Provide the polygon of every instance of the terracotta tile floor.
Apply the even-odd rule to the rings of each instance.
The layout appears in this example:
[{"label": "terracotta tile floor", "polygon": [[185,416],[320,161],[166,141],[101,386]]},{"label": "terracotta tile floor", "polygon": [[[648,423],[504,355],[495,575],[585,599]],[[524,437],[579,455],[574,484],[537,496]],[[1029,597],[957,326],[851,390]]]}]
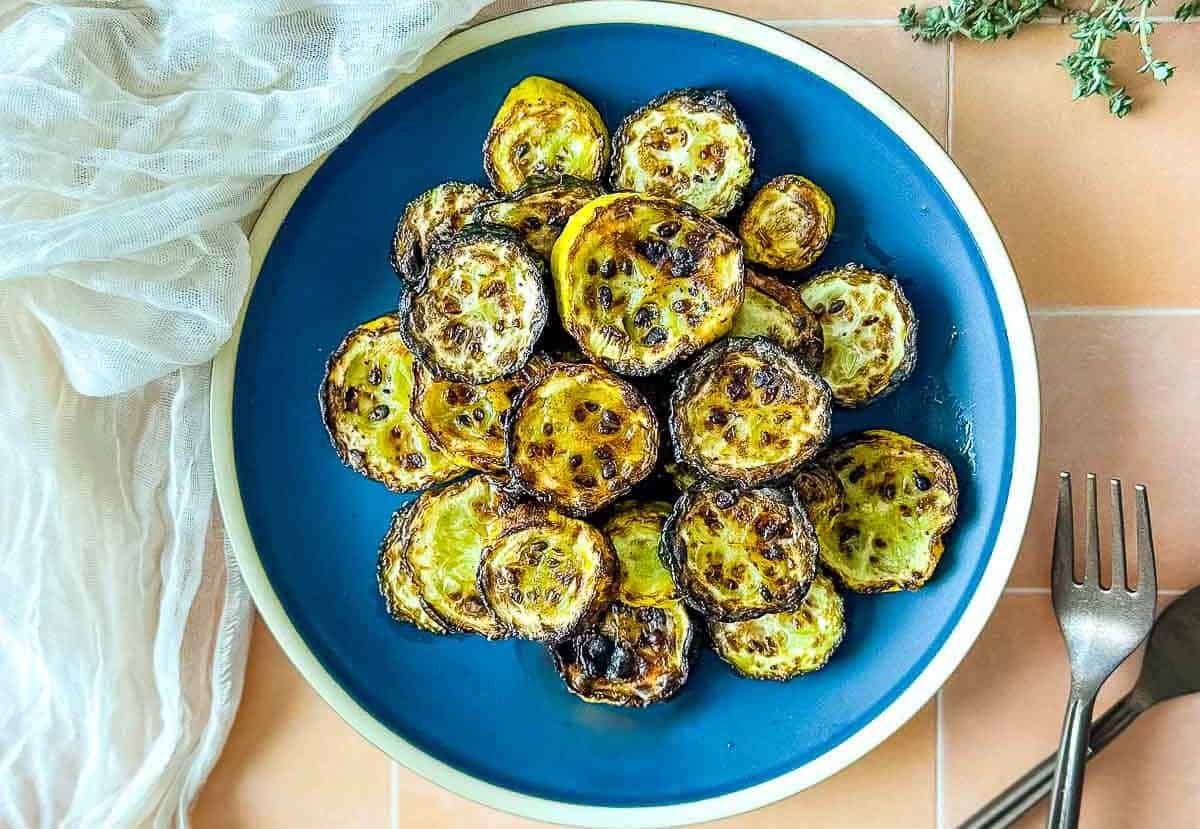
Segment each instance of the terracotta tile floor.
[{"label": "terracotta tile floor", "polygon": [[[1163,587],[1176,592],[1200,582],[1200,550],[1191,546],[1189,529],[1200,524],[1196,454],[1200,446],[1200,248],[1193,240],[1200,216],[1200,169],[1195,151],[1200,130],[1200,26],[1163,25],[1156,45],[1181,68],[1165,91],[1138,75],[1129,80],[1141,113],[1120,123],[1108,117],[1096,100],[1070,105],[1068,83],[1055,63],[1070,49],[1065,28],[1050,24],[1033,28],[1008,45],[916,46],[891,21],[899,0],[713,0],[706,4],[771,21],[853,64],[901,101],[952,151],[992,213],[1011,251],[1031,306],[1039,349],[1045,417],[1039,483],[1029,535],[1005,597],[976,647],[934,702],[885,744],[833,779],[775,806],[719,824],[730,829],[801,826],[951,827],[1055,746],[1067,679],[1061,643],[1045,591],[1055,474],[1063,468],[1146,481],[1151,489]],[[345,825],[470,829],[537,826],[459,799],[389,762],[334,715],[303,682],[261,625],[256,629],[242,708],[226,750],[194,813],[198,827]],[[1146,715],[1088,769],[1084,827],[1191,827],[1200,813],[1200,780],[1195,773],[1195,735],[1200,729],[1200,698],[1177,700]],[[1127,666],[1110,684],[1103,698],[1110,701],[1130,684],[1136,666]],[[507,0],[484,11],[485,17],[544,1]],[[1021,825],[1041,825],[1043,812]]]}]

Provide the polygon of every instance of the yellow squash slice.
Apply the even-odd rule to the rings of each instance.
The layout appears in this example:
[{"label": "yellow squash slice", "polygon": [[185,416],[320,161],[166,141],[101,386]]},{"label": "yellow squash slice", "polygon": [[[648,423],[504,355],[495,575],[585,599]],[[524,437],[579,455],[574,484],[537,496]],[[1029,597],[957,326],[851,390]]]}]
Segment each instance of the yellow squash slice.
[{"label": "yellow squash slice", "polygon": [[392,243],[391,262],[397,274],[407,283],[418,281],[424,269],[427,254],[433,242],[452,235],[462,228],[471,217],[473,209],[481,203],[495,198],[495,194],[486,188],[466,182],[452,181],[437,186],[425,192],[408,204],[397,225]]},{"label": "yellow squash slice", "polygon": [[580,94],[562,83],[541,76],[529,76],[509,91],[495,117],[483,147],[484,167],[494,187],[502,193],[511,193],[519,189],[530,177],[568,175],[587,180],[599,180],[604,173],[608,151],[608,131],[595,107]]},{"label": "yellow squash slice", "polygon": [[449,631],[444,624],[427,612],[419,596],[414,578],[404,553],[407,542],[407,525],[411,504],[394,513],[388,531],[381,544],[378,557],[377,582],[388,612],[394,619],[411,624],[430,633],[444,634]]},{"label": "yellow squash slice", "polygon": [[795,272],[809,268],[824,251],[833,232],[835,213],[833,202],[821,188],[806,178],[796,175],[783,175],[770,180],[751,199],[741,217],[739,231],[747,261],[772,269]]},{"label": "yellow squash slice", "polygon": [[461,476],[468,468],[438,448],[412,415],[414,357],[402,338],[399,316],[390,313],[360,325],[348,335],[329,360],[320,394],[323,420],[337,453],[349,467],[397,492],[411,492]]},{"label": "yellow squash slice", "polygon": [[701,349],[729,331],[743,300],[743,266],[740,245],[731,232],[679,201],[630,193],[619,193],[596,198],[574,214],[553,248],[551,264],[561,322],[589,358],[625,375],[641,376],[653,374]]},{"label": "yellow squash slice", "polygon": [[847,265],[819,275],[801,287],[803,299],[822,322],[824,341],[824,355],[821,374],[829,385],[836,403],[848,407],[864,406],[891,392],[910,375],[917,358],[917,319],[901,287],[892,277],[854,265]]},{"label": "yellow squash slice", "polygon": [[588,201],[605,193],[598,183],[568,176],[531,178],[517,191],[506,197],[480,204],[473,212],[473,221],[486,224],[498,224],[510,227],[520,233],[533,250],[548,260],[554,243],[571,216]]},{"label": "yellow squash slice", "polygon": [[940,452],[907,436],[886,430],[869,430],[843,439],[797,475],[793,485],[797,499],[806,506],[818,534],[821,560],[844,587],[864,594],[919,588],[930,579],[943,553],[943,537],[957,517],[958,483],[952,464]]},{"label": "yellow squash slice", "polygon": [[628,382],[593,364],[554,364],[523,392],[515,407],[508,429],[508,460],[513,480],[523,492],[568,514],[585,515],[611,503],[651,473],[656,462],[660,438],[656,416],[640,393]]},{"label": "yellow squash slice", "polygon": [[669,197],[689,203],[707,216],[720,218],[731,212],[740,202],[753,173],[754,149],[747,129],[723,90],[680,89],[660,96],[625,118],[613,139],[614,146],[611,179],[612,188]]},{"label": "yellow squash slice", "polygon": [[844,603],[828,575],[818,572],[804,600],[796,610],[764,615],[752,620],[728,623],[712,622],[707,626],[715,652],[741,675],[748,678],[784,681],[823,668],[843,640],[846,629]]}]

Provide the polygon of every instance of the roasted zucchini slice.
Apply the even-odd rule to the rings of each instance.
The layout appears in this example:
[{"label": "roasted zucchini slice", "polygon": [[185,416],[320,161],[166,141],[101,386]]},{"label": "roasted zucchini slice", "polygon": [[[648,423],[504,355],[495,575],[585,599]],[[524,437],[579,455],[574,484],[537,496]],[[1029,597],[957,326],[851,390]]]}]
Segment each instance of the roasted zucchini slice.
[{"label": "roasted zucchini slice", "polygon": [[797,610],[765,615],[751,620],[730,623],[710,622],[708,626],[711,641],[717,654],[738,673],[747,678],[785,681],[823,668],[843,639],[846,630],[844,603],[828,576],[818,571],[804,600]]},{"label": "roasted zucchini slice", "polygon": [[821,559],[842,585],[859,593],[873,593],[920,588],[931,577],[943,552],[943,537],[957,517],[958,484],[952,465],[940,452],[909,437],[887,430],[869,430],[842,440],[796,476],[793,486],[797,499],[807,507],[819,538]]},{"label": "roasted zucchini slice", "polygon": [[397,225],[393,239],[390,261],[397,274],[406,282],[416,282],[424,269],[426,256],[432,241],[452,235],[467,223],[476,205],[495,198],[495,194],[488,189],[471,183],[452,181],[437,186],[423,193],[407,205]]},{"label": "roasted zucchini slice", "polygon": [[731,338],[707,349],[679,378],[671,398],[670,428],[677,459],[695,467],[708,477],[733,485],[752,486],[790,474],[825,447],[831,428],[831,400],[828,386],[793,355],[767,339]]},{"label": "roasted zucchini slice", "polygon": [[613,597],[619,572],[616,556],[608,539],[598,530],[585,522],[544,510],[531,510],[526,520],[512,522],[484,552],[478,573],[478,590],[495,615],[511,634],[523,638],[546,642],[558,642],[573,635],[599,618]]},{"label": "roasted zucchini slice", "polygon": [[741,621],[797,608],[806,594],[816,571],[817,539],[803,508],[796,505],[790,493],[778,489],[731,490],[703,487],[686,492],[676,503],[665,527],[661,553],[687,603],[711,621]]},{"label": "roasted zucchini slice", "polygon": [[377,580],[380,593],[384,599],[388,613],[396,620],[412,624],[421,629],[436,634],[444,634],[449,631],[442,622],[428,613],[419,596],[414,578],[405,555],[408,522],[412,505],[407,505],[393,514],[388,530],[381,544],[378,557]]},{"label": "roasted zucchini slice", "polygon": [[587,180],[599,180],[603,174],[608,153],[608,133],[601,117],[593,105],[576,91],[559,82],[538,76],[529,76],[509,91],[495,117],[484,143],[483,152],[485,170],[494,187],[502,193],[511,193],[519,189],[530,177],[568,175]]},{"label": "roasted zucchini slice", "polygon": [[688,677],[695,624],[681,601],[667,601],[661,604],[649,606],[631,606],[621,602],[613,603],[595,627],[580,635],[553,646],[551,650],[557,669],[570,691],[586,701],[630,707],[640,707],[666,700],[680,689]]},{"label": "roasted zucchini slice", "polygon": [[441,378],[476,384],[486,383],[517,372],[529,359],[545,327],[549,312],[543,263],[513,230],[504,227],[472,225],[450,238],[434,242],[420,283],[401,294],[400,311],[404,333],[411,350]]},{"label": "roasted zucchini slice", "polygon": [[515,406],[507,431],[508,465],[516,486],[532,497],[571,515],[581,516],[595,511],[616,500],[649,474],[656,463],[660,439],[657,419],[649,405],[630,383],[594,365],[561,363],[551,366],[540,378],[525,389]]},{"label": "roasted zucchini slice", "polygon": [[611,184],[613,189],[640,192],[669,197],[689,203],[705,215],[718,219],[731,212],[741,201],[753,173],[754,149],[748,131],[723,90],[681,89],[661,95],[625,118],[614,136]]},{"label": "roasted zucchini slice", "polygon": [[551,365],[547,357],[536,353],[521,370],[510,376],[479,385],[437,379],[429,368],[417,361],[414,367],[413,415],[440,448],[453,457],[480,470],[496,473],[505,472],[505,426],[513,405],[520,392]]},{"label": "roasted zucchini slice", "polygon": [[651,375],[704,347],[729,331],[743,298],[743,266],[739,242],[728,230],[678,201],[627,192],[598,197],[574,213],[554,247],[551,262],[561,322],[588,357],[620,373],[636,376]]},{"label": "roasted zucchini slice", "polygon": [[571,216],[588,201],[604,194],[603,188],[597,183],[569,176],[530,178],[524,186],[509,196],[478,205],[471,216],[474,222],[508,226],[519,232],[534,251],[548,260],[555,242]]},{"label": "roasted zucchini slice", "polygon": [[735,317],[730,336],[737,337],[765,337],[796,355],[808,368],[819,372],[823,361],[824,346],[821,322],[805,303],[798,289],[746,267],[745,272],[745,292],[743,304]]},{"label": "roasted zucchini slice", "polygon": [[498,538],[505,527],[515,521],[528,510],[487,476],[477,475],[445,487],[423,493],[410,509],[405,556],[423,606],[430,615],[452,630],[476,633],[490,639],[502,639],[507,632],[484,602],[477,589],[477,574],[484,549]]},{"label": "roasted zucchini slice", "polygon": [[856,265],[847,265],[819,275],[801,287],[802,297],[821,321],[824,339],[824,353],[821,374],[831,388],[835,401],[843,407],[862,407],[893,391],[911,373],[916,361],[917,319],[900,285],[892,278]]},{"label": "roasted zucchini slice", "polygon": [[663,528],[671,512],[672,504],[664,501],[627,501],[617,505],[613,515],[604,526],[604,531],[612,543],[620,564],[619,600],[630,606],[660,605],[680,597],[672,578],[659,556]]},{"label": "roasted zucchini slice", "polygon": [[798,175],[783,175],[770,180],[752,198],[743,212],[739,225],[739,232],[747,261],[772,269],[787,271],[799,271],[810,267],[824,251],[832,234],[835,218],[834,204],[825,191],[808,179]]},{"label": "roasted zucchini slice", "polygon": [[697,469],[689,464],[678,461],[669,461],[662,466],[672,484],[681,494],[688,491],[702,482],[704,478]]},{"label": "roasted zucchini slice", "polygon": [[323,420],[334,447],[345,464],[397,492],[411,492],[456,478],[467,471],[467,467],[437,447],[412,415],[412,393],[415,358],[403,340],[398,314],[388,314],[362,324],[350,332],[328,361],[319,397]]}]

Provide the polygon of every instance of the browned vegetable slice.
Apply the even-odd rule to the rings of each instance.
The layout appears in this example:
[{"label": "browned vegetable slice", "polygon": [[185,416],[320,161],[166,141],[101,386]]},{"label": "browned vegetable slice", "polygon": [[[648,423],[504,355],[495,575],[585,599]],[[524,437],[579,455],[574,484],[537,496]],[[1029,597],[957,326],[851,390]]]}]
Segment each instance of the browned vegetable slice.
[{"label": "browned vegetable slice", "polygon": [[844,586],[857,592],[874,593],[919,588],[930,579],[943,553],[943,537],[957,517],[958,483],[952,464],[940,452],[911,438],[888,430],[870,430],[844,438],[797,475],[793,485],[797,499],[807,507],[817,533],[822,562]]},{"label": "browned vegetable slice", "polygon": [[608,131],[595,107],[580,94],[562,83],[539,76],[529,76],[509,91],[495,117],[483,147],[484,168],[494,187],[502,193],[511,193],[525,184],[530,177],[568,175],[588,180],[600,180],[607,162]]},{"label": "browned vegetable slice", "polygon": [[600,197],[584,205],[572,217],[553,248],[551,264],[561,322],[589,358],[625,375],[642,376],[654,374],[728,333],[743,298],[743,266],[739,242],[728,230],[679,201],[630,193],[619,193]]},{"label": "browned vegetable slice", "polygon": [[512,523],[484,552],[478,574],[479,591],[499,621],[515,636],[545,642],[557,642],[571,636],[597,619],[607,607],[614,593],[619,572],[616,556],[608,539],[598,530],[585,522],[546,511],[532,511],[527,520]]},{"label": "browned vegetable slice", "polygon": [[431,633],[444,634],[448,632],[445,625],[427,612],[420,599],[413,576],[404,553],[407,541],[407,526],[411,504],[393,513],[388,531],[380,546],[377,571],[378,586],[389,614],[398,621],[406,622]]},{"label": "browned vegetable slice", "polygon": [[451,238],[437,241],[430,250],[427,266],[420,283],[401,294],[400,312],[409,348],[441,378],[480,385],[514,373],[525,365],[545,327],[549,313],[542,262],[511,228],[471,225]]},{"label": "browned vegetable slice", "polygon": [[319,397],[323,419],[333,444],[344,463],[364,475],[398,492],[411,492],[456,478],[468,468],[438,448],[412,416],[412,391],[415,358],[403,340],[398,315],[390,313],[360,325],[349,334],[329,360]]},{"label": "browned vegetable slice", "polygon": [[465,480],[423,493],[409,510],[405,555],[423,606],[429,614],[451,629],[476,633],[490,639],[502,639],[508,633],[486,605],[477,589],[477,574],[484,549],[498,538],[504,528],[525,515],[526,509],[487,476],[477,475]]},{"label": "browned vegetable slice", "polygon": [[860,407],[873,402],[891,392],[910,375],[917,358],[917,319],[900,285],[892,277],[855,265],[846,265],[816,276],[801,288],[803,299],[822,322],[824,341],[824,353],[821,374],[831,388],[835,401],[843,407]]},{"label": "browned vegetable slice", "polygon": [[508,426],[508,462],[514,482],[529,495],[572,515],[586,515],[614,501],[651,473],[657,459],[659,436],[657,420],[646,400],[629,383],[596,365],[558,363],[547,369],[519,398]]},{"label": "browned vegetable slice", "polygon": [[776,270],[799,271],[811,266],[824,251],[831,237],[835,220],[835,209],[832,201],[823,189],[808,179],[798,175],[783,175],[773,179],[763,186],[748,203],[739,223],[739,231],[747,261]]},{"label": "browned vegetable slice", "polygon": [[689,203],[706,215],[716,218],[724,217],[740,203],[753,172],[754,148],[747,130],[724,91],[707,89],[679,89],[660,96],[625,118],[614,137],[611,182],[613,190],[629,190],[674,198]]},{"label": "browned vegetable slice", "polygon": [[844,603],[828,576],[818,571],[804,600],[796,610],[764,615],[755,619],[732,623],[709,622],[708,629],[715,652],[740,674],[748,678],[784,681],[822,668],[843,640],[846,629]]},{"label": "browned vegetable slice", "polygon": [[532,249],[548,260],[554,244],[570,217],[587,202],[605,193],[603,188],[595,182],[568,176],[530,178],[523,187],[506,197],[480,204],[474,209],[473,218],[475,222],[508,226],[520,233]]},{"label": "browned vegetable slice", "polygon": [[745,297],[729,335],[733,337],[765,337],[793,353],[810,369],[818,372],[822,366],[824,347],[821,322],[804,301],[799,290],[778,280],[746,267],[745,272]]},{"label": "browned vegetable slice", "polygon": [[677,459],[692,465],[711,478],[742,486],[751,486],[790,474],[821,450],[829,437],[831,417],[831,395],[825,383],[791,354],[768,340],[732,338],[710,348],[681,375],[671,398],[670,429],[675,445]]},{"label": "browned vegetable slice", "polygon": [[612,543],[620,563],[621,573],[619,595],[621,601],[632,606],[658,605],[678,599],[680,594],[659,554],[663,529],[672,509],[672,504],[665,501],[630,501],[617,504],[613,514],[604,525],[604,531]]},{"label": "browned vegetable slice", "polygon": [[505,472],[505,427],[508,416],[519,394],[550,365],[549,359],[536,353],[523,368],[513,375],[480,385],[437,379],[429,368],[418,362],[414,367],[413,415],[440,448],[453,457],[475,468],[494,473]]},{"label": "browned vegetable slice", "polygon": [[666,700],[678,691],[688,678],[694,630],[694,625],[682,601],[668,601],[659,605],[632,606],[619,602],[612,604],[595,627],[582,634],[552,647],[551,651],[557,668],[569,690],[586,701],[630,707],[642,707]]},{"label": "browned vegetable slice", "polygon": [[803,508],[796,505],[788,492],[774,489],[732,490],[703,487],[689,491],[679,498],[665,527],[662,553],[686,602],[710,620],[739,621],[797,608],[808,590],[816,569],[817,539]]},{"label": "browned vegetable slice", "polygon": [[407,282],[417,282],[425,266],[426,253],[435,240],[453,235],[467,223],[475,206],[496,196],[492,191],[474,184],[458,181],[452,181],[438,185],[423,193],[407,205],[397,225],[392,243],[391,262],[397,274]]}]

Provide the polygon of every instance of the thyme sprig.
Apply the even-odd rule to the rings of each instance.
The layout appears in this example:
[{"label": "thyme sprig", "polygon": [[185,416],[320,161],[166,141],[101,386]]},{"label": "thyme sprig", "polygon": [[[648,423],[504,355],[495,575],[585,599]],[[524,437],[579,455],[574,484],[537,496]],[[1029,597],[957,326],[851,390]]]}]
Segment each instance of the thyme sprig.
[{"label": "thyme sprig", "polygon": [[[1122,35],[1136,36],[1143,61],[1137,71],[1166,84],[1176,70],[1171,63],[1155,56],[1151,42],[1155,26],[1148,13],[1156,0],[1095,0],[1088,9],[1064,9],[1061,0],[950,0],[943,6],[932,6],[919,12],[914,5],[899,10],[899,21],[904,30],[913,33],[914,39],[931,42],[962,38],[979,41],[994,41],[1000,38],[1012,38],[1021,28],[1055,12],[1061,21],[1073,24],[1072,36],[1076,48],[1059,63],[1073,82],[1073,100],[1099,95],[1107,99],[1108,110],[1119,118],[1126,116],[1133,109],[1134,101],[1124,86],[1118,85],[1112,75],[1113,61],[1105,49]],[[1175,19],[1183,21],[1200,16],[1200,0],[1186,0],[1175,10]]]}]

